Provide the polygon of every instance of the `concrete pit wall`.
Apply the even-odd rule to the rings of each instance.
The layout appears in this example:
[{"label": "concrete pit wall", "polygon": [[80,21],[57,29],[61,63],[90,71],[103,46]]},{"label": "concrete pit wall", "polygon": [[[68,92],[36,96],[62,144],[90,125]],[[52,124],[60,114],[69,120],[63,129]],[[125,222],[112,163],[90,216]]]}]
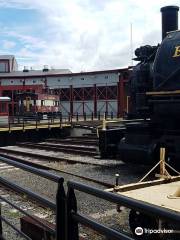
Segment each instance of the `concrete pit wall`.
[{"label": "concrete pit wall", "polygon": [[53,129],[41,129],[35,130],[37,129],[22,131],[13,131],[9,133],[10,132],[0,132],[0,146],[14,145],[18,142],[36,142],[43,141],[48,138],[62,138],[70,135],[71,129],[72,128],[65,128],[61,129],[55,128],[51,128]]}]

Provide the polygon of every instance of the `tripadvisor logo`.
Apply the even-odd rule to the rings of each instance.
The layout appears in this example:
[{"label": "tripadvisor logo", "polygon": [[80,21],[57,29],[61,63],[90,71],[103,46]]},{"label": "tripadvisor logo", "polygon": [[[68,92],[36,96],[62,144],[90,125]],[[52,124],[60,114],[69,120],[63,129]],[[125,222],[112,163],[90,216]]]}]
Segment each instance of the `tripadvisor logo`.
[{"label": "tripadvisor logo", "polygon": [[169,229],[150,229],[144,228],[144,229],[141,227],[136,227],[135,232],[135,234],[139,236],[145,234],[160,234],[173,233],[174,231],[175,230]]},{"label": "tripadvisor logo", "polygon": [[136,227],[135,232],[136,235],[142,235],[143,233],[143,228],[139,227]]}]

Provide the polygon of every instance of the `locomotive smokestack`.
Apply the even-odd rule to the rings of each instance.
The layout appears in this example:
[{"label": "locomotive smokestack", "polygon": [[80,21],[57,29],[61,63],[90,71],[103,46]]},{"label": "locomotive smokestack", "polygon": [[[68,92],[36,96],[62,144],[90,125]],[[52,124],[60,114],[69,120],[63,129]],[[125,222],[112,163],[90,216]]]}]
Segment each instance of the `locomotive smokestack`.
[{"label": "locomotive smokestack", "polygon": [[167,32],[178,30],[178,15],[179,7],[175,6],[165,6],[167,7],[163,7],[161,8],[162,16],[162,38],[163,40],[166,36]]}]

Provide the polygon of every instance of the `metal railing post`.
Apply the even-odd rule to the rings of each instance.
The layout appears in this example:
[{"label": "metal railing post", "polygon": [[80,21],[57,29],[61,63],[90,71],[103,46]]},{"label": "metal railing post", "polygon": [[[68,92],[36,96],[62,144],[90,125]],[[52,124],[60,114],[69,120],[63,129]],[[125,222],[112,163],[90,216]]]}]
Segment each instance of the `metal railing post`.
[{"label": "metal railing post", "polygon": [[79,240],[79,235],[78,222],[74,221],[72,217],[73,213],[77,213],[77,202],[73,187],[72,189],[71,187],[68,188],[67,197],[67,223],[66,221],[67,226],[66,231],[67,231],[66,240]]},{"label": "metal railing post", "polygon": [[36,131],[38,126],[38,124],[37,126],[38,122],[38,115],[36,113]]},{"label": "metal railing post", "polygon": [[84,112],[84,121],[86,121],[86,112]]},{"label": "metal railing post", "polygon": [[99,110],[98,115],[98,119],[99,121],[101,117],[100,112]]},{"label": "metal railing post", "polygon": [[48,129],[50,129],[50,120],[48,116],[47,115],[48,121]]},{"label": "metal railing post", "polygon": [[105,111],[104,116],[105,119],[107,119],[107,111]]},{"label": "metal railing post", "polygon": [[115,117],[119,118],[119,113],[117,111],[117,116]]},{"label": "metal railing post", "polygon": [[23,133],[24,131],[24,126],[25,128],[24,123],[24,114],[23,117]]},{"label": "metal railing post", "polygon": [[62,126],[62,113],[60,111],[59,115],[60,121],[60,129]]},{"label": "metal railing post", "polygon": [[111,112],[111,119],[113,119],[113,112]]},{"label": "metal railing post", "polygon": [[68,119],[69,123],[71,119],[71,116],[69,112],[68,114]]},{"label": "metal railing post", "polygon": [[91,119],[93,122],[94,116],[93,111],[91,115]]},{"label": "metal railing post", "polygon": [[10,120],[10,116],[8,116],[8,122],[9,134],[11,131],[11,125]]},{"label": "metal railing post", "polygon": [[78,111],[76,114],[76,120],[78,123],[79,118]]},{"label": "metal railing post", "polygon": [[3,234],[2,225],[1,212],[1,203],[0,206],[0,240]]},{"label": "metal railing post", "polygon": [[20,123],[20,119],[19,114],[18,112],[18,125]]},{"label": "metal railing post", "polygon": [[73,116],[74,115],[70,114],[70,118],[71,126],[72,127]]},{"label": "metal railing post", "polygon": [[66,198],[64,189],[63,184],[63,179],[60,179],[58,183],[58,187],[56,197],[56,240],[66,240]]}]

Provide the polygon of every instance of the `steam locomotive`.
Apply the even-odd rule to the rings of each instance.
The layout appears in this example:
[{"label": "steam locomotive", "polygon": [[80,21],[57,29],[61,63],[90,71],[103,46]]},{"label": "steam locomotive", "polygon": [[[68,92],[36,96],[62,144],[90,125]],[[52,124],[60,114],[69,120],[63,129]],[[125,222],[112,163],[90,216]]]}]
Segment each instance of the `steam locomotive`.
[{"label": "steam locomotive", "polygon": [[143,46],[135,50],[136,59],[133,59],[140,62],[134,67],[129,81],[130,111],[127,118],[132,119],[119,128],[103,130],[99,131],[99,149],[102,157],[109,156],[109,152],[112,155],[118,155],[120,159],[126,162],[130,161],[146,164],[151,164],[157,162],[159,159],[159,151],[160,147],[166,147],[166,161],[180,170],[180,31],[178,31],[178,15],[179,7],[175,6],[168,6],[161,8],[162,16],[162,44],[155,46]]}]

